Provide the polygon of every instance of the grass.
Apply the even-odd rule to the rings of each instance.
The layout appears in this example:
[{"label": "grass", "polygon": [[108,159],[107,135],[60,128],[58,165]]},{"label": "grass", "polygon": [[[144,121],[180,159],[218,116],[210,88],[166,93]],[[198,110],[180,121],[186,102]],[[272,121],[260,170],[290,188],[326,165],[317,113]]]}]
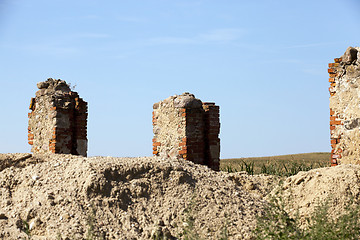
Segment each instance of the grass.
[{"label": "grass", "polygon": [[[189,204],[186,208],[184,212],[183,221],[183,225],[180,227],[182,230],[178,237],[173,239],[190,240],[198,240],[207,239],[200,236],[198,230],[195,225],[195,221],[198,214],[196,207],[198,204],[197,198],[201,196],[194,195],[191,199]],[[223,225],[219,228],[220,232],[217,237],[216,239],[223,240],[228,240],[229,238],[229,234],[228,230],[229,224],[228,215],[229,214],[225,213],[225,217],[223,223]],[[159,237],[159,236],[153,236],[153,239],[156,240],[161,239],[165,239],[160,234],[160,239]]]},{"label": "grass", "polygon": [[321,203],[319,202],[311,217],[306,219],[308,226],[306,227],[302,226],[298,212],[292,217],[289,216],[285,210],[285,206],[278,194],[271,199],[263,214],[257,218],[257,226],[253,233],[254,239],[261,240],[283,240],[294,239],[315,240],[319,239],[326,240],[353,239],[360,239],[360,206],[352,203],[354,202],[350,199],[342,215],[336,219],[332,219],[328,214],[331,204],[330,205],[331,199]]},{"label": "grass", "polygon": [[220,162],[220,170],[230,172],[245,171],[252,175],[255,174],[265,174],[283,176],[289,176],[297,174],[300,171],[306,171],[310,170],[314,168],[325,167],[330,166],[330,153],[324,152],[317,153],[310,153],[296,154],[265,157],[240,158],[232,159],[222,159]]},{"label": "grass", "polygon": [[[270,239],[310,239],[322,239],[326,240],[345,239],[360,239],[360,206],[352,205],[350,201],[344,213],[336,220],[331,219],[328,215],[328,211],[330,207],[329,200],[323,203],[319,203],[313,215],[308,219],[309,227],[305,228],[301,227],[299,214],[295,214],[295,217],[290,217],[285,210],[285,206],[278,194],[271,199],[263,214],[257,218],[257,226],[253,233],[253,238],[259,240]],[[307,171],[319,167],[330,166],[330,153],[321,152],[319,153],[310,153],[263,157],[228,159],[222,159],[220,162],[220,170],[230,172],[245,171],[251,175],[264,173],[270,175],[289,176],[294,175],[301,171]],[[201,239],[195,226],[196,214],[195,208],[196,200],[194,196],[185,212],[184,224],[179,239],[190,240],[197,240]],[[96,211],[92,205],[87,221],[88,229],[86,239],[89,240],[101,239],[96,234]],[[218,239],[225,240],[229,239],[228,228],[229,224],[226,216]],[[31,240],[31,234],[29,224],[24,220],[22,230]],[[151,239],[166,239],[162,232],[153,235]],[[61,235],[59,232],[56,239],[62,239]]]},{"label": "grass", "polygon": [[195,215],[197,214],[195,210],[195,207],[197,203],[196,196],[195,194],[191,199],[190,202],[189,206],[185,209],[184,214],[185,212],[185,217],[184,219],[182,232],[180,235],[180,239],[187,240],[199,240],[201,239],[197,230],[195,227]]},{"label": "grass", "polygon": [[30,240],[31,238],[31,231],[30,226],[28,222],[24,220],[20,220],[22,221],[22,225],[21,230],[23,232],[27,235],[27,238],[25,239]]}]

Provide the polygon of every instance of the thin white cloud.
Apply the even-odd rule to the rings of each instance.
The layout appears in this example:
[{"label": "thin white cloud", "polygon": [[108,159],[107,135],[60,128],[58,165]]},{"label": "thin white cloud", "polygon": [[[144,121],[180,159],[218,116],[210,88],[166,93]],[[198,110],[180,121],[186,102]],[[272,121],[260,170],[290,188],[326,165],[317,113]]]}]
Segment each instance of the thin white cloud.
[{"label": "thin white cloud", "polygon": [[312,43],[296,45],[288,46],[283,47],[286,49],[303,48],[310,48],[323,46],[334,45],[338,43],[332,42],[326,42],[322,43]]},{"label": "thin white cloud", "polygon": [[84,15],[86,16],[82,16],[81,18],[86,19],[91,19],[91,20],[95,19],[99,19],[101,18],[97,15]]},{"label": "thin white cloud", "polygon": [[74,56],[78,54],[79,54],[79,49],[75,47],[62,46],[53,44],[31,44],[26,46],[22,46],[20,47],[24,50],[37,55],[54,56],[60,57],[67,56]]},{"label": "thin white cloud", "polygon": [[116,19],[116,20],[124,22],[137,23],[143,23],[148,21],[144,18],[135,17],[131,16],[118,16],[114,18]]},{"label": "thin white cloud", "polygon": [[322,68],[315,68],[317,69],[311,68],[306,68],[308,69],[303,69],[303,72],[310,75],[317,76],[323,76],[327,74],[328,73],[324,72]]},{"label": "thin white cloud", "polygon": [[199,34],[191,37],[162,37],[152,38],[148,40],[149,45],[150,44],[192,44],[215,43],[226,43],[233,42],[239,39],[243,36],[245,32],[243,29],[229,28],[225,28],[223,29],[218,29],[212,30],[208,32]]},{"label": "thin white cloud", "polygon": [[234,41],[242,37],[244,33],[244,30],[242,29],[231,28],[227,28],[225,29],[216,29],[204,34],[201,34],[197,37],[200,39],[205,41],[218,42],[223,42]]},{"label": "thin white cloud", "polygon": [[79,38],[110,38],[110,35],[109,34],[99,33],[79,33],[81,34],[74,35],[74,37]]},{"label": "thin white cloud", "polygon": [[148,40],[148,43],[153,44],[193,44],[198,42],[193,38],[175,37],[159,37],[157,38],[152,38]]}]

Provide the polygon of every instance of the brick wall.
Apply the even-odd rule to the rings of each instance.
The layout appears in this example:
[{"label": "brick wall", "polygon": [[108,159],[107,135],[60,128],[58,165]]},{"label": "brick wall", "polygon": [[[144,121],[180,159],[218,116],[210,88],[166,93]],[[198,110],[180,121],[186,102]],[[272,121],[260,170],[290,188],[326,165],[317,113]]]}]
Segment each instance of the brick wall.
[{"label": "brick wall", "polygon": [[181,158],[192,161],[196,163],[206,165],[215,170],[219,170],[220,141],[219,136],[220,129],[219,114],[219,107],[212,103],[203,103],[193,95],[188,93],[183,93],[185,94],[172,96],[158,103],[155,103],[153,107],[153,130],[154,134],[153,143],[153,155],[175,158]]},{"label": "brick wall", "polygon": [[206,102],[202,104],[205,112],[204,118],[205,122],[205,142],[207,143],[205,146],[205,153],[206,165],[215,170],[219,170],[220,161],[219,163],[220,155],[220,138],[219,140],[220,129],[219,106],[216,106],[215,103],[210,103]]},{"label": "brick wall", "polygon": [[334,58],[334,63],[329,63],[329,68],[328,68],[330,87],[329,86],[330,98],[330,117],[331,153],[331,165],[335,166],[339,164],[360,164],[360,48],[349,47],[341,58]]},{"label": "brick wall", "polygon": [[31,151],[34,153],[61,153],[87,156],[87,103],[80,98],[77,92],[71,91],[69,85],[64,81],[49,78],[47,81],[38,83],[37,86],[39,89],[36,93],[36,97],[31,99],[29,107],[31,111],[28,115],[29,119],[28,132],[28,137],[29,143],[32,147]]}]

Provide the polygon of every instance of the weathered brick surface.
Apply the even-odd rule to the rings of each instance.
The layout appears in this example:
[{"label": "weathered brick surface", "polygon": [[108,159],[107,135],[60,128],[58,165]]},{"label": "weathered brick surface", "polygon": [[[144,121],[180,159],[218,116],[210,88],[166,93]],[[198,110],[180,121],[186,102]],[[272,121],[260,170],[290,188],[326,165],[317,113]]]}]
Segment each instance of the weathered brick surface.
[{"label": "weathered brick surface", "polygon": [[219,170],[220,144],[219,134],[220,130],[219,113],[219,107],[212,103],[203,103],[193,95],[188,93],[183,93],[185,94],[172,96],[158,103],[155,103],[153,107],[153,129],[154,133],[153,144],[153,154],[173,158],[183,158],[197,163],[206,165],[215,170]]},{"label": "weathered brick surface", "polygon": [[207,143],[205,146],[205,154],[206,164],[213,169],[219,170],[220,161],[219,163],[220,155],[220,141],[219,137],[220,131],[220,125],[219,106],[216,106],[215,103],[208,103],[203,103],[203,108],[205,112],[204,118],[205,122],[205,142]]},{"label": "weathered brick surface", "polygon": [[77,93],[72,91],[66,82],[61,80],[57,80],[49,78],[47,81],[38,83],[37,85],[39,89],[36,93],[36,97],[31,99],[29,110],[32,110],[28,115],[29,119],[28,134],[28,140],[32,147],[31,151],[34,153],[61,153],[87,156],[87,103],[81,99]]},{"label": "weathered brick surface", "polygon": [[329,70],[328,68],[330,87],[329,86],[330,98],[330,129],[331,139],[330,141],[332,149],[331,153],[331,165],[334,166],[340,164],[360,164],[360,81],[360,48],[349,47],[341,58],[335,58],[333,63],[329,63]]}]

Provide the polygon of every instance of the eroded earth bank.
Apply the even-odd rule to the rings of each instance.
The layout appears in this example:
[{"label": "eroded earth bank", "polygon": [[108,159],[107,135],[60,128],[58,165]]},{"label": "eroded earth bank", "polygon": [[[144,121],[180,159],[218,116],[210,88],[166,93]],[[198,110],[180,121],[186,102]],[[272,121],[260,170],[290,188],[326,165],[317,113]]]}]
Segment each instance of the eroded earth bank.
[{"label": "eroded earth bank", "polygon": [[[226,226],[230,239],[251,239],[251,231],[256,227],[256,218],[263,210],[270,192],[278,186],[281,179],[277,177],[260,175],[250,176],[244,172],[234,173],[216,172],[205,166],[197,165],[185,160],[173,160],[156,157],[124,158],[104,157],[84,157],[57,154],[43,155],[17,154],[0,154],[0,239],[25,239],[29,233],[32,239],[101,239],[151,239],[157,236],[163,239],[179,239],[186,234],[196,234],[205,239],[219,239]],[[346,201],[345,196],[359,196],[359,166],[349,165],[341,165],[337,167],[318,169],[307,172],[301,172],[297,175],[283,180],[282,192],[292,209],[299,206],[302,215],[311,214],[311,210],[318,198],[323,199],[332,194],[334,200],[341,208],[341,200]]]}]

